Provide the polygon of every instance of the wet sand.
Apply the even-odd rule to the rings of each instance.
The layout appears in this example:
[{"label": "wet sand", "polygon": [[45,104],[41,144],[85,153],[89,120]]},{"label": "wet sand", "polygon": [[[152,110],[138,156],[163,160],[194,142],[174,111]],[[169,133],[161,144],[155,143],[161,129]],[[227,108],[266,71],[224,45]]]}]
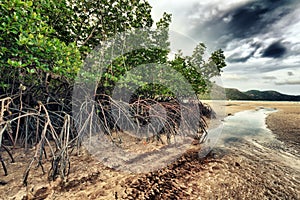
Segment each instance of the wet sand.
[{"label": "wet sand", "polygon": [[[275,108],[279,111],[271,114],[267,118],[267,124],[279,140],[284,141],[280,147],[258,141],[237,143],[233,143],[224,148],[215,147],[205,159],[199,159],[198,152],[201,146],[193,145],[189,151],[184,154],[175,162],[159,170],[153,172],[140,174],[130,174],[108,168],[83,149],[79,155],[74,154],[71,158],[71,172],[67,181],[62,181],[58,179],[54,182],[47,182],[47,174],[43,175],[40,169],[33,169],[29,178],[29,183],[27,187],[21,185],[22,176],[27,164],[23,162],[27,156],[19,150],[15,154],[17,163],[11,164],[5,156],[5,160],[8,164],[9,175],[5,177],[0,173],[0,179],[8,183],[0,186],[0,199],[122,199],[261,199],[300,199],[300,157],[298,153],[291,154],[285,149],[296,149],[299,144],[299,128],[300,104],[287,102],[237,102],[231,101],[226,104],[226,113],[231,115],[242,110],[257,109],[258,107]],[[151,143],[146,144],[141,142],[141,145],[155,145]],[[49,163],[45,163],[45,168],[49,167]]]},{"label": "wet sand", "polygon": [[230,101],[226,103],[226,107],[225,109],[227,114],[233,114],[240,111],[245,110],[255,109],[259,107],[274,108],[278,110],[278,112],[273,113],[268,116],[266,120],[266,123],[268,127],[276,136],[279,140],[285,142],[289,146],[293,147],[300,153],[300,102],[279,102],[249,101]]}]

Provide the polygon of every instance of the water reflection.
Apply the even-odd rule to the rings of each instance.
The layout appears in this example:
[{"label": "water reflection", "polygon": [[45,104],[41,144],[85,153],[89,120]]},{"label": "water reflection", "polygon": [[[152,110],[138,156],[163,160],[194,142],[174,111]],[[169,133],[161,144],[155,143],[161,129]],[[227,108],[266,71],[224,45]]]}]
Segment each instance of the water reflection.
[{"label": "water reflection", "polygon": [[[233,155],[233,160],[243,160],[250,163],[255,162],[258,167],[260,162],[261,164],[260,168],[268,171],[273,170],[275,166],[282,170],[285,178],[289,177],[293,180],[296,180],[295,176],[290,176],[289,173],[299,172],[300,168],[300,164],[299,153],[286,145],[281,141],[277,140],[275,136],[267,127],[266,123],[265,123],[267,115],[277,111],[275,109],[257,108],[259,109],[245,111],[237,113],[235,115],[224,118],[223,124],[209,131],[209,135],[207,140],[198,154],[200,158],[208,157],[212,156],[214,158],[221,158],[225,155],[229,155],[228,159],[231,159],[230,155]],[[250,172],[253,168],[249,168]]]},{"label": "water reflection", "polygon": [[215,147],[220,147],[224,146],[233,145],[237,143],[241,143],[247,141],[255,141],[268,142],[276,140],[274,135],[267,127],[265,121],[267,115],[273,112],[276,112],[276,109],[264,108],[259,108],[255,110],[250,110],[239,112],[234,115],[224,118],[223,123],[217,127],[210,130],[209,131],[208,137],[204,145],[202,154],[206,154],[204,153]]}]

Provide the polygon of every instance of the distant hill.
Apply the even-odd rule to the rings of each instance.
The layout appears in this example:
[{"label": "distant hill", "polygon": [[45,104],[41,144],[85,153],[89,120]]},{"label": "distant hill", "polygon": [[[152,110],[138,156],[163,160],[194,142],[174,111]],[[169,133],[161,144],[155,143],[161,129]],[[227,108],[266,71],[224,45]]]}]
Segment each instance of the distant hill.
[{"label": "distant hill", "polygon": [[[216,94],[211,96],[215,99],[223,99],[225,98],[223,93],[225,92],[226,94],[226,99],[229,100],[249,100],[256,101],[254,100],[261,101],[300,101],[300,95],[296,96],[297,95],[289,95],[280,93],[276,91],[267,91],[251,90],[244,92],[237,90],[239,89],[231,88],[225,88],[225,89],[219,86],[215,85],[214,86],[214,92],[216,92]],[[207,93],[206,95],[202,95],[201,94],[200,99],[210,99],[209,95]]]},{"label": "distant hill", "polygon": [[236,100],[248,100],[250,98],[249,95],[246,94],[242,92],[237,89],[229,88],[225,88],[226,97],[227,99]]},{"label": "distant hill", "polygon": [[267,91],[251,90],[244,92],[242,92],[236,89],[226,88],[225,89],[226,97],[227,99],[236,100],[256,100],[275,101],[300,101],[300,96],[290,95],[280,93],[276,91]]}]

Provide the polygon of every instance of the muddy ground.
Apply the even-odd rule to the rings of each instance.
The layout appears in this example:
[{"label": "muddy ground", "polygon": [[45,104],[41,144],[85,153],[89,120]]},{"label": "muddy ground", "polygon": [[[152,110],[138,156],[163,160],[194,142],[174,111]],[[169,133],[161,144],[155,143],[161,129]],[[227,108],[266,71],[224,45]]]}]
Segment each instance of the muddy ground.
[{"label": "muddy ground", "polygon": [[[40,168],[32,169],[29,177],[27,186],[22,186],[22,178],[34,149],[25,153],[22,148],[14,150],[15,163],[10,163],[7,154],[3,152],[4,159],[8,166],[8,176],[4,176],[3,171],[0,171],[0,199],[230,199],[300,199],[300,168],[299,141],[300,125],[299,121],[300,103],[242,102],[227,102],[226,113],[231,114],[242,110],[255,109],[260,106],[279,109],[277,113],[272,113],[267,119],[267,125],[283,143],[284,147],[279,147],[257,142],[247,142],[231,144],[221,148],[217,147],[204,159],[199,159],[198,152],[201,146],[192,144],[190,149],[174,162],[163,168],[153,172],[138,174],[117,171],[107,167],[83,149],[78,153],[74,151],[71,157],[71,169],[68,179],[63,181],[59,178],[53,182],[47,180],[47,173],[43,174]],[[158,144],[141,141],[137,147],[154,146]],[[49,167],[50,163],[45,160],[44,165],[46,171]]]}]

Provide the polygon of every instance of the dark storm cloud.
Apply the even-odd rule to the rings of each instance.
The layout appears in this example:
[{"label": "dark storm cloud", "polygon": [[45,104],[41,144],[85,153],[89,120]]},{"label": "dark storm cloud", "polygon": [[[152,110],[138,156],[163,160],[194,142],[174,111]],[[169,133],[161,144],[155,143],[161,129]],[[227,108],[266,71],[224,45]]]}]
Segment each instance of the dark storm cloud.
[{"label": "dark storm cloud", "polygon": [[287,50],[285,46],[279,42],[274,42],[276,43],[273,43],[265,49],[262,55],[262,57],[279,58],[283,57],[286,54]]},{"label": "dark storm cloud", "polygon": [[[233,8],[225,10],[220,9],[215,12],[219,13],[210,17],[206,17],[206,21],[201,20],[201,16],[202,17],[210,14],[199,13],[199,19],[195,18],[194,20],[193,37],[201,39],[202,37],[211,39],[214,41],[218,41],[218,47],[225,48],[228,42],[232,41],[234,39],[243,39],[261,35],[262,34],[267,34],[273,24],[290,13],[293,8],[295,1],[289,0],[263,0],[261,1],[252,1],[245,4],[242,4]],[[194,6],[190,13],[194,16],[197,16],[197,6]],[[201,12],[211,9],[209,6],[208,8]],[[201,7],[200,3],[198,6]]]},{"label": "dark storm cloud", "polygon": [[252,36],[265,31],[269,28],[269,25],[277,21],[281,18],[289,13],[289,9],[284,7],[292,2],[291,1],[285,0],[279,1],[266,0],[262,1],[257,1],[251,2],[234,10],[227,12],[224,17],[231,17],[232,19],[227,26],[229,32],[233,33],[234,38],[243,38]]}]

